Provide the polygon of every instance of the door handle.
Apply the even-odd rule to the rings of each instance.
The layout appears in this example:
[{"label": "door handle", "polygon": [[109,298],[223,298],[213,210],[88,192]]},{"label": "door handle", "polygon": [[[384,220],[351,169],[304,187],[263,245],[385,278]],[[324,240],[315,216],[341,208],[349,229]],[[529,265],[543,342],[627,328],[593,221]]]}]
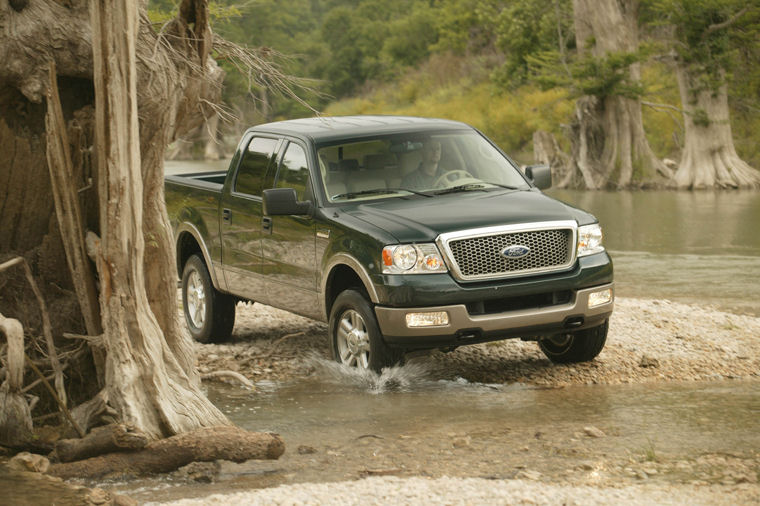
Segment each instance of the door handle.
[{"label": "door handle", "polygon": [[273,221],[271,217],[265,216],[266,217],[262,217],[262,226],[263,230],[267,231],[272,232],[272,225]]},{"label": "door handle", "polygon": [[222,218],[224,222],[229,223],[231,222],[231,210],[226,208],[222,210]]}]

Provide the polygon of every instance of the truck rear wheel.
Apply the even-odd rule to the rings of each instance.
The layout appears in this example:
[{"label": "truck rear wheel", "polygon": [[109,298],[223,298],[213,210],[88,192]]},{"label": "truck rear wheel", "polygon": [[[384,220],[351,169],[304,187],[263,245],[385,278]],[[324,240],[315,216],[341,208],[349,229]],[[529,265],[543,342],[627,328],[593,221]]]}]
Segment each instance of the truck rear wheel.
[{"label": "truck rear wheel", "polygon": [[184,268],[182,279],[182,297],[184,314],[187,326],[193,338],[202,343],[223,341],[230,337],[235,322],[235,298],[229,295],[220,293],[214,288],[207,268],[203,260],[197,255],[193,255],[188,260]]},{"label": "truck rear wheel", "polygon": [[573,363],[590,361],[596,357],[602,350],[605,344],[608,330],[608,319],[603,324],[595,327],[571,333],[559,334],[541,339],[537,342],[541,350],[553,363]]},{"label": "truck rear wheel", "polygon": [[384,368],[392,366],[402,362],[403,358],[402,350],[391,348],[384,341],[381,333],[371,304],[363,294],[353,289],[347,289],[339,294],[331,308],[329,323],[329,334],[332,356],[337,362],[361,369],[370,369],[378,373]]}]

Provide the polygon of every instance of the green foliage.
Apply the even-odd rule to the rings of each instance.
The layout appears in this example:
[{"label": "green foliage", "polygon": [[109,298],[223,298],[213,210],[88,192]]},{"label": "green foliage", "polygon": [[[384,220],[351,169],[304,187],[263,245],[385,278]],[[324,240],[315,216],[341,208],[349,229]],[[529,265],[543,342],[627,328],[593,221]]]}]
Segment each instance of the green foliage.
[{"label": "green foliage", "polygon": [[157,24],[161,25],[169,21],[176,16],[177,10],[177,2],[172,0],[150,0],[148,8],[148,16],[151,22]]},{"label": "green foliage", "polygon": [[[673,71],[657,59],[675,50],[680,60],[703,71],[702,90],[728,81],[737,151],[750,163],[760,167],[760,144],[754,141],[760,126],[760,63],[760,1],[737,0],[641,0],[642,49],[634,53],[609,53],[605,57],[579,56],[575,46],[572,0],[248,0],[244,1],[219,0],[211,4],[212,29],[226,39],[251,47],[271,48],[290,57],[280,62],[286,73],[318,80],[315,85],[322,94],[304,96],[312,106],[329,114],[379,113],[420,115],[458,119],[482,129],[519,160],[532,163],[532,133],[538,128],[552,132],[563,143],[562,125],[571,121],[575,97],[582,95],[637,97],[671,107],[644,107],[643,116],[648,140],[657,154],[677,159],[684,139],[679,95]],[[311,115],[312,111],[289,99],[273,95],[225,62],[220,62],[227,73],[223,99],[250,123]],[[163,24],[175,15],[177,0],[151,0],[148,13],[154,23]],[[641,70],[642,81],[631,79],[630,66],[636,63]]]},{"label": "green foliage", "polygon": [[725,71],[734,68],[747,53],[755,53],[755,58],[760,50],[758,43],[758,28],[760,28],[760,4],[756,1],[748,2],[744,0],[646,0],[643,4],[644,20],[655,26],[672,26],[674,43],[672,47],[681,62],[690,68],[699,70],[703,77],[702,86],[695,87],[695,91],[702,89],[716,89],[725,83],[726,76]]},{"label": "green foliage", "polygon": [[699,108],[694,110],[691,114],[692,121],[696,126],[705,127],[705,128],[709,126],[711,122],[710,116],[708,114],[704,109]]},{"label": "green foliage", "polygon": [[662,157],[670,158],[675,160],[679,158],[683,142],[684,128],[682,114],[679,110],[680,102],[680,94],[671,69],[668,65],[660,63],[650,63],[642,65],[642,86],[646,91],[643,97],[647,103],[658,104],[663,104],[663,106],[644,106],[642,113],[646,136],[651,148]]},{"label": "green foliage", "polygon": [[561,61],[568,47],[574,46],[571,2],[567,0],[517,0],[510,2],[481,2],[479,17],[482,24],[491,25],[496,37],[496,46],[505,55],[505,62],[494,74],[495,79],[503,86],[515,86],[527,82],[531,73],[531,62],[543,55],[554,54],[557,61]]},{"label": "green foliage", "polygon": [[644,91],[640,82],[631,78],[630,66],[643,60],[643,52],[632,53],[628,52],[609,52],[602,58],[587,57],[580,59],[573,64],[573,76],[576,80],[576,85],[582,95],[593,95],[599,97],[615,95],[633,98],[641,96]]},{"label": "green foliage", "polygon": [[572,114],[573,104],[563,89],[541,90],[526,86],[503,92],[488,79],[489,69],[469,60],[464,56],[447,53],[432,57],[431,61],[414,70],[410,70],[394,83],[379,87],[362,97],[346,99],[332,103],[325,112],[330,115],[361,114],[398,114],[431,117],[440,117],[462,121],[480,129],[520,162],[532,163],[532,135],[535,130],[540,129],[560,134],[560,126]]}]

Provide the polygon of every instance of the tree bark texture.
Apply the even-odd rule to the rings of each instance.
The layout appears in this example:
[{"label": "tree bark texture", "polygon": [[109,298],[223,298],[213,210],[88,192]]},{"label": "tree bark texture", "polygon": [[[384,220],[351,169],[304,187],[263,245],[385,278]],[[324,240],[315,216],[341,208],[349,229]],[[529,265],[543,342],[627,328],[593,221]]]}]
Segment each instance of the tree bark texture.
[{"label": "tree bark texture", "polygon": [[112,424],[95,428],[83,438],[77,439],[61,439],[55,443],[55,453],[60,462],[68,462],[85,459],[113,452],[142,449],[149,443],[149,439],[144,433],[126,424]]},{"label": "tree bark texture", "polygon": [[284,444],[279,435],[270,433],[256,433],[229,426],[220,426],[200,429],[150,443],[144,449],[133,452],[112,453],[76,462],[53,464],[49,470],[50,474],[66,479],[75,477],[96,479],[115,474],[152,474],[169,472],[195,461],[229,460],[235,462],[241,462],[252,459],[278,459],[284,452]]},{"label": "tree bark texture", "polygon": [[[110,82],[128,78],[128,86],[104,102],[109,110],[101,113],[100,120],[120,118],[106,130],[100,129],[105,146],[122,139],[114,149],[92,150],[94,133],[93,36],[88,1],[39,0],[15,7],[0,1],[0,149],[10,159],[0,172],[0,257],[12,252],[27,257],[48,296],[58,293],[64,302],[50,304],[54,334],[85,333],[77,305],[56,219],[46,153],[45,105],[41,103],[48,87],[48,62],[55,61],[62,112],[55,118],[57,130],[66,121],[74,179],[69,186],[79,194],[84,228],[104,236],[99,265],[100,309],[114,311],[103,339],[107,353],[114,353],[103,373],[106,386],[97,396],[97,410],[84,410],[90,425],[102,414],[138,424],[154,437],[228,422],[202,395],[191,341],[179,325],[176,298],[177,271],[172,234],[164,204],[163,185],[163,155],[166,144],[214,114],[212,104],[218,101],[223,73],[208,55],[211,36],[207,19],[207,1],[182,0],[179,18],[163,28],[160,37],[134,1],[128,6],[109,5],[100,11],[113,19],[115,7],[132,9],[129,24],[123,14],[105,47],[98,45],[94,50],[113,55]],[[25,313],[27,304],[0,292],[0,309],[9,314]],[[51,158],[65,165],[65,148],[60,139],[51,139]],[[91,167],[104,160],[118,171],[100,176]],[[129,48],[111,49],[108,43],[125,39],[123,30],[129,25]],[[78,395],[96,395],[98,382],[90,382]],[[138,267],[122,262],[129,258],[140,258]],[[98,211],[101,199],[111,216]],[[120,132],[121,120],[129,127]],[[87,335],[97,332],[87,325]],[[141,418],[135,412],[146,409]]]},{"label": "tree bark texture", "polygon": [[[100,256],[97,263],[101,284],[100,299],[106,350],[106,386],[108,403],[118,412],[121,421],[134,425],[152,437],[161,437],[186,432],[199,427],[229,423],[208,400],[171,349],[151,308],[146,287],[145,254],[144,231],[149,230],[157,235],[155,241],[164,246],[171,228],[159,237],[156,223],[167,225],[166,212],[153,214],[153,220],[144,220],[142,203],[151,199],[143,196],[144,179],[141,171],[140,130],[138,123],[136,48],[138,29],[138,14],[136,3],[111,0],[96,0],[90,3],[93,32],[94,82],[96,102],[96,151],[99,164],[100,225],[101,233]],[[176,300],[176,290],[172,290],[170,300]],[[160,191],[161,200],[158,206],[163,208],[163,195]],[[176,313],[170,317],[176,322]]]},{"label": "tree bark texture", "polygon": [[[644,133],[640,99],[619,95],[610,95],[602,97],[582,97],[576,105],[576,115],[573,129],[574,161],[582,176],[583,186],[589,189],[598,189],[608,186],[622,188],[662,180],[661,175],[669,175],[670,171],[653,153]],[[610,53],[634,52],[638,49],[637,0],[573,0],[575,34],[579,52],[602,59]],[[632,64],[629,70],[631,82],[640,82],[640,70],[638,64]]]},{"label": "tree bark texture", "polygon": [[552,172],[553,188],[565,188],[573,186],[573,179],[574,173],[572,163],[568,155],[562,151],[556,139],[551,133],[544,131],[536,131],[533,135],[534,160],[537,162],[548,164]]},{"label": "tree bark texture", "polygon": [[7,344],[7,355],[4,362],[7,368],[6,378],[0,387],[0,445],[12,447],[22,447],[30,440],[32,433],[32,421],[29,406],[22,393],[24,370],[24,338],[23,327],[18,320],[6,318],[0,313],[0,337],[4,338]]},{"label": "tree bark texture", "polygon": [[[56,214],[69,269],[88,336],[97,336],[102,334],[98,294],[93,267],[88,257],[85,242],[85,224],[77,184],[79,178],[75,173],[67,131],[61,106],[54,63],[51,61],[47,94],[46,132],[47,140],[47,158]],[[104,358],[101,349],[92,349],[98,373],[99,386],[102,386]]]},{"label": "tree bark texture", "polygon": [[705,86],[700,79],[700,74],[689,70],[686,66],[678,62],[675,67],[684,114],[685,140],[681,161],[674,177],[675,187],[686,189],[720,188],[751,188],[760,186],[760,172],[750,166],[740,158],[735,149],[732,135],[726,83],[724,83],[716,90]]}]

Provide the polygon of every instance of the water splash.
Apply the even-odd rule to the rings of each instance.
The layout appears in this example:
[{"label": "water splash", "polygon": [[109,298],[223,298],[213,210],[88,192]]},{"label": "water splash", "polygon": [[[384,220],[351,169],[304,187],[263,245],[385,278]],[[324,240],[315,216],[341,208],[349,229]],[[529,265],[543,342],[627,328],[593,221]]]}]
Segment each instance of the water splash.
[{"label": "water splash", "polygon": [[346,385],[375,394],[381,394],[387,392],[407,392],[416,389],[423,384],[429,383],[430,366],[423,362],[411,362],[401,365],[385,368],[379,373],[369,370],[352,367],[319,357],[314,356],[307,359],[321,380],[346,386]]}]

